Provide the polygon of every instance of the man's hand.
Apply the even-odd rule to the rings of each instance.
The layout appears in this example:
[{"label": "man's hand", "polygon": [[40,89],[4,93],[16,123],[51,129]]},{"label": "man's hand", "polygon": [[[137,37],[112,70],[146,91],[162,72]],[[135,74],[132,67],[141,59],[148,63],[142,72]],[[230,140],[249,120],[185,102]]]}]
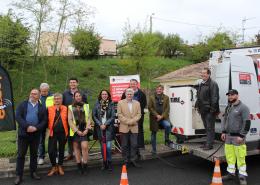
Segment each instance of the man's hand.
[{"label": "man's hand", "polygon": [[156,121],[159,122],[163,117],[161,115],[157,115],[156,117]]},{"label": "man's hand", "polygon": [[106,125],[102,124],[103,125],[100,125],[101,130],[105,130],[106,129]]},{"label": "man's hand", "polygon": [[221,136],[221,138],[224,142],[226,139],[226,134],[224,132]]},{"label": "man's hand", "polygon": [[238,144],[242,144],[244,142],[244,138],[240,137],[236,137],[238,138],[236,139]]},{"label": "man's hand", "polygon": [[38,130],[37,129],[37,128],[33,126],[29,126],[27,129],[28,134],[29,133],[32,133]]}]

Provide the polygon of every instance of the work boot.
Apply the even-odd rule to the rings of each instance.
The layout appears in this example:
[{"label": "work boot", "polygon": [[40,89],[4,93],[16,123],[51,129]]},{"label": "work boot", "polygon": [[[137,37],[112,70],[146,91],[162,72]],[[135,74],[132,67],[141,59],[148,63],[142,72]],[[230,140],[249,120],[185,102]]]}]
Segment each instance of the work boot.
[{"label": "work boot", "polygon": [[47,176],[54,176],[52,175],[57,174],[57,166],[53,166],[49,172],[48,172]]},{"label": "work boot", "polygon": [[112,171],[112,162],[110,161],[108,161],[107,165],[107,169],[110,171]]},{"label": "work boot", "polygon": [[83,171],[82,169],[83,173],[85,172],[86,174],[88,166],[87,163],[83,163]]},{"label": "work boot", "polygon": [[32,172],[34,173],[31,173],[31,178],[36,180],[40,180],[41,178],[36,172]]},{"label": "work boot", "polygon": [[235,174],[228,173],[227,175],[223,176],[222,177],[223,182],[224,181],[235,180],[236,177]]},{"label": "work boot", "polygon": [[247,185],[247,181],[245,176],[240,175],[239,178],[240,185]]},{"label": "work boot", "polygon": [[101,170],[104,170],[108,168],[108,166],[107,161],[103,161],[103,166],[102,164]]},{"label": "work boot", "polygon": [[16,176],[14,183],[14,185],[18,185],[21,184],[22,181],[22,177],[20,176]]},{"label": "work boot", "polygon": [[80,174],[81,174],[85,173],[83,171],[82,164],[81,163],[77,163],[78,169]]},{"label": "work boot", "polygon": [[63,176],[64,175],[64,171],[61,165],[58,165],[58,171],[59,175]]}]

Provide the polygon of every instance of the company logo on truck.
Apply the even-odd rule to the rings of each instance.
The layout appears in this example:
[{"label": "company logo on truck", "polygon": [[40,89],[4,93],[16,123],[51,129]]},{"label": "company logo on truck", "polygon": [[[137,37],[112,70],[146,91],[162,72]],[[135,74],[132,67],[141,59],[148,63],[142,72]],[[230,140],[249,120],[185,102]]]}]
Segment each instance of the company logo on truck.
[{"label": "company logo on truck", "polygon": [[239,73],[239,78],[240,84],[251,85],[251,77],[250,73]]},{"label": "company logo on truck", "polygon": [[[172,97],[171,99],[170,97],[171,103],[179,103],[183,105],[185,102],[184,101],[179,98],[181,97]],[[174,93],[173,94],[174,96]]]}]

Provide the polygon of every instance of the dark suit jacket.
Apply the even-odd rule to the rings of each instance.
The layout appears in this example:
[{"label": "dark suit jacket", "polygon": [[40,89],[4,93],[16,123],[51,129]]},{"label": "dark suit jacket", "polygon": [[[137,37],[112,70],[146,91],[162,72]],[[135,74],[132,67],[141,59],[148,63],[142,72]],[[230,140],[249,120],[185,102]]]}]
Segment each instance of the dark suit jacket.
[{"label": "dark suit jacket", "polygon": [[[18,136],[26,137],[32,134],[35,134],[40,133],[43,128],[46,128],[47,122],[47,112],[45,106],[43,106],[39,101],[38,104],[38,115],[39,123],[36,125],[31,125],[30,123],[26,122],[27,108],[28,104],[28,100],[26,100],[19,105],[16,110],[16,120],[18,123]],[[34,133],[29,133],[28,134],[27,129],[29,126],[35,126],[37,129],[38,130]]]}]

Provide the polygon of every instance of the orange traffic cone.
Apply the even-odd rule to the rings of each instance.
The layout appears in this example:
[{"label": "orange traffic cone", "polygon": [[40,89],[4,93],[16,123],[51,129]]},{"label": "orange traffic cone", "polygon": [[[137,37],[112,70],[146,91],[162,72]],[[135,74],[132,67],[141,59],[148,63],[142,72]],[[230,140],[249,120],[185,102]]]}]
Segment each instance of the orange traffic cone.
[{"label": "orange traffic cone", "polygon": [[214,172],[211,185],[223,185],[222,180],[221,172],[220,167],[220,161],[217,159],[216,158]]},{"label": "orange traffic cone", "polygon": [[128,179],[127,174],[126,165],[123,165],[122,170],[121,176],[120,185],[130,185],[128,183]]}]

